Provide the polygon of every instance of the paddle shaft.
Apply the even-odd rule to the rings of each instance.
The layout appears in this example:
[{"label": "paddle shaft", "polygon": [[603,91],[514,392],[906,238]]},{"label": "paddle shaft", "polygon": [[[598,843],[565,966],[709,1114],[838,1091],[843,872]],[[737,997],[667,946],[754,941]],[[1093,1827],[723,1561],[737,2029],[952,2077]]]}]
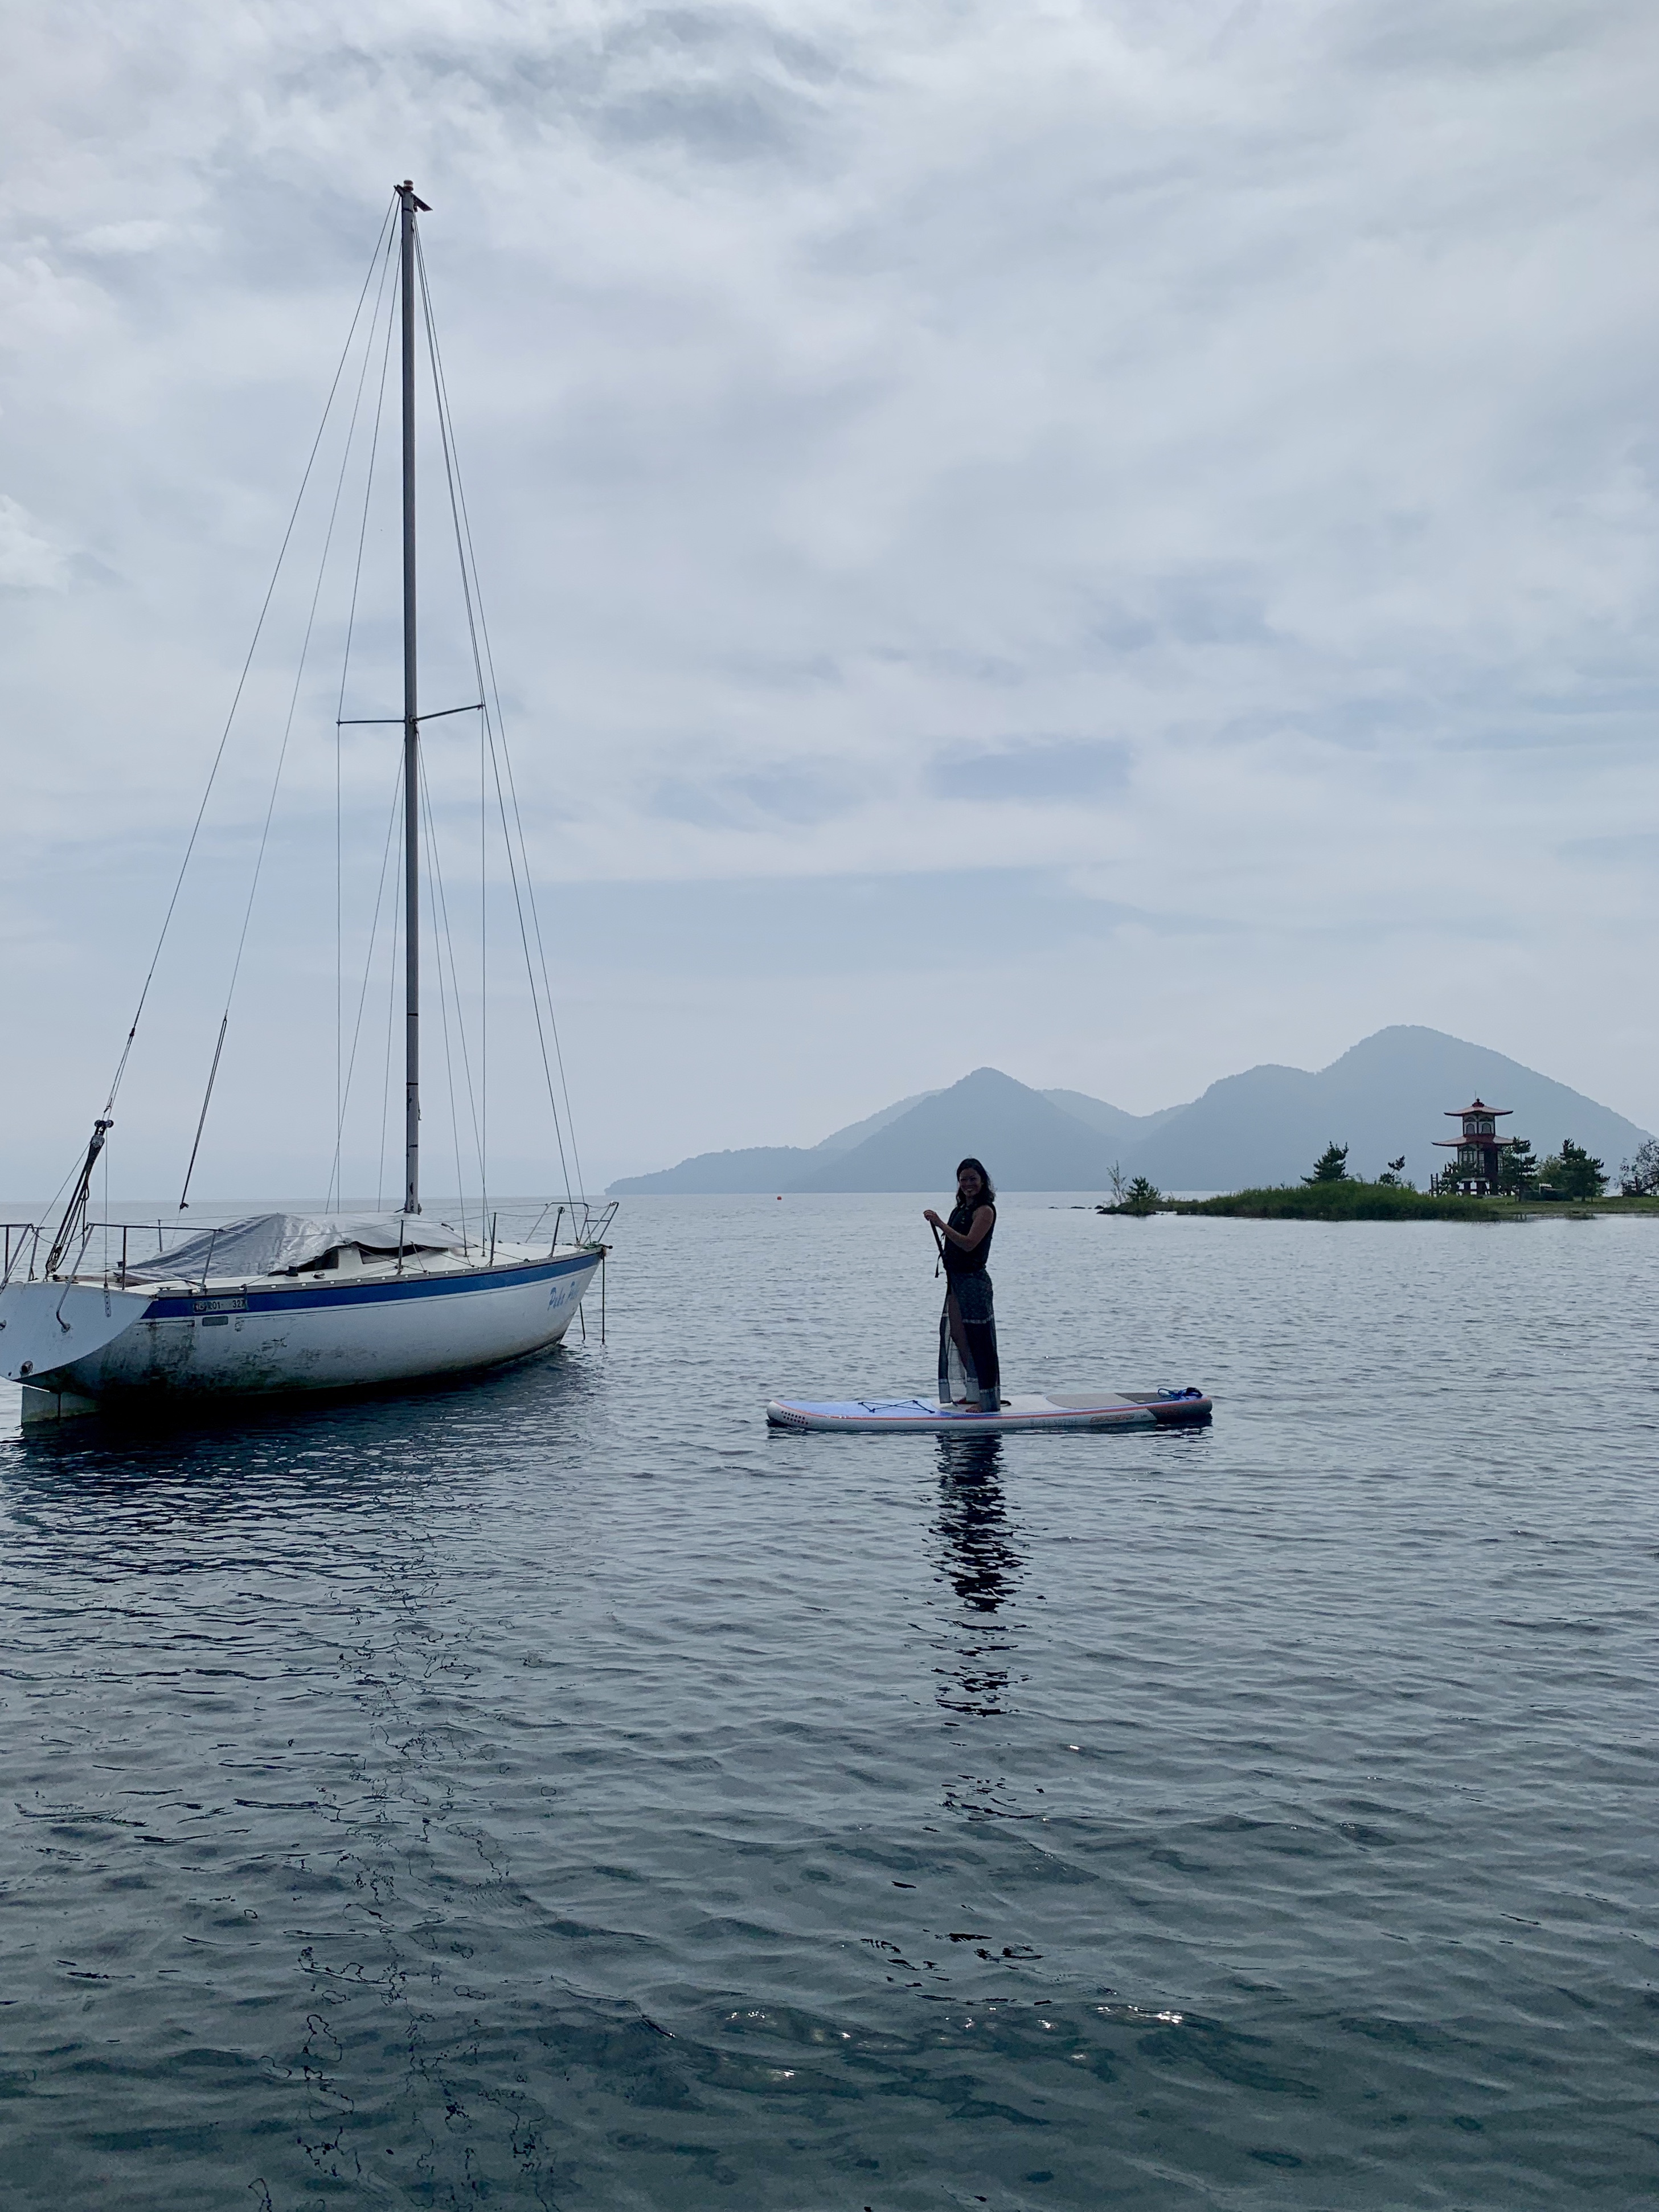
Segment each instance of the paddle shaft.
[{"label": "paddle shaft", "polygon": [[[953,1283],[946,1269],[946,1316],[949,1332],[963,1363],[965,1374],[975,1372],[967,1345],[965,1331]],[[930,1223],[938,1254],[937,1274],[945,1260],[945,1246],[943,1236],[937,1224]],[[942,1401],[947,1396],[948,1369],[941,1356],[940,1393]]]}]

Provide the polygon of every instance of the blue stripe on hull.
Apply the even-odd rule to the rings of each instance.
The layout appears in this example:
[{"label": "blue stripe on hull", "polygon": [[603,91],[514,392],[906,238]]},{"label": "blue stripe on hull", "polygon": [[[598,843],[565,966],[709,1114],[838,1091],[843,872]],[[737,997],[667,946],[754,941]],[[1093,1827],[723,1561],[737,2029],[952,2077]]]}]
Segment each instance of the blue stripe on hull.
[{"label": "blue stripe on hull", "polygon": [[453,1276],[408,1277],[381,1282],[287,1287],[273,1291],[255,1287],[244,1291],[210,1291],[184,1296],[166,1296],[153,1299],[142,1317],[145,1320],[188,1319],[204,1313],[307,1311],[408,1301],[507,1288],[547,1281],[592,1268],[597,1263],[595,1256],[585,1254],[565,1259]]}]

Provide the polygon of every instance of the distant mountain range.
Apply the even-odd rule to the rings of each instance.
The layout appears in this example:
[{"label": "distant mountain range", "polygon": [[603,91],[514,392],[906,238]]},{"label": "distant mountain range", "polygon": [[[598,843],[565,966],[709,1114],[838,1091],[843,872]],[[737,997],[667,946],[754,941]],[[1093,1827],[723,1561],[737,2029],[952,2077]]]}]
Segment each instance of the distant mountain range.
[{"label": "distant mountain range", "polygon": [[1425,1027],[1397,1025],[1376,1032],[1318,1073],[1268,1064],[1218,1081],[1192,1103],[1140,1116],[1071,1090],[1036,1091],[988,1066],[943,1090],[908,1097],[807,1147],[769,1146],[698,1155],[673,1168],[611,1183],[609,1195],[937,1190],[946,1188],[958,1157],[978,1154],[1000,1187],[1022,1190],[1104,1191],[1115,1164],[1127,1175],[1144,1174],[1164,1190],[1225,1190],[1297,1180],[1330,1139],[1350,1146],[1350,1172],[1373,1178],[1389,1158],[1406,1153],[1408,1175],[1421,1186],[1449,1156],[1434,1149],[1434,1139],[1457,1133],[1446,1114],[1476,1097],[1513,1111],[1504,1129],[1531,1139],[1540,1157],[1570,1136],[1616,1170],[1648,1133],[1615,1112],[1500,1054]]}]

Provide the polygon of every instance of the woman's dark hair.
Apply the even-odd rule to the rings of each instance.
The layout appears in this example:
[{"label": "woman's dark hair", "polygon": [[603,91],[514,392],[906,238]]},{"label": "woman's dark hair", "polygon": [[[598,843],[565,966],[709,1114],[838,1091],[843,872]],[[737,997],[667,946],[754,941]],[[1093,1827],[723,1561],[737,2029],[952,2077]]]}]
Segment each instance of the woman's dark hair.
[{"label": "woman's dark hair", "polygon": [[965,1171],[971,1170],[976,1172],[980,1177],[982,1187],[981,1196],[984,1202],[995,1204],[996,1193],[988,1173],[981,1161],[973,1156],[961,1160],[956,1170],[959,1190],[961,1177]]}]

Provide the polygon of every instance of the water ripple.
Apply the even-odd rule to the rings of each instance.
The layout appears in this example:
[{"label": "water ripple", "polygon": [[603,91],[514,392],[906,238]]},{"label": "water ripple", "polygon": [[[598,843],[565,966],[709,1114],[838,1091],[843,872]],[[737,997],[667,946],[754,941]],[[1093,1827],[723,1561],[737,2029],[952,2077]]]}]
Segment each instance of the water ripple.
[{"label": "water ripple", "polygon": [[8,1847],[0,1883],[0,2177],[20,2207],[524,2206],[848,2208],[1548,2206],[1647,2202],[1659,2179],[1652,2127],[1656,1372],[1646,1341],[1659,1245],[1648,1223],[1541,1224],[1499,1237],[1450,1225],[1116,1222],[1032,1200],[1006,1209],[997,1285],[1007,1370],[1023,1382],[1205,1382],[1218,1400],[1214,1429],[1188,1435],[932,1440],[768,1436],[757,1417],[772,1392],[926,1385],[934,1291],[904,1202],[641,1202],[611,1266],[611,1338],[462,1389],[173,1431],[0,1442],[0,1802]]}]

